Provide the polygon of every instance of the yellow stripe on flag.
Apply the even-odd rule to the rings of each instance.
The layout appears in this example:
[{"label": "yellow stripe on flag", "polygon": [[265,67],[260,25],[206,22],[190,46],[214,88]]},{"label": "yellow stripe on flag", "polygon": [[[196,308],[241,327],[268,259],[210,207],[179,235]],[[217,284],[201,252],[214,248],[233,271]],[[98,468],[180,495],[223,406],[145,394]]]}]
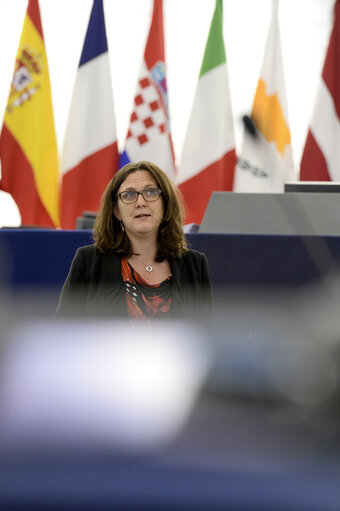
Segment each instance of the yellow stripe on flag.
[{"label": "yellow stripe on flag", "polygon": [[5,124],[21,147],[32,167],[38,193],[41,200],[55,225],[59,227],[58,180],[58,156],[55,132],[48,66],[44,43],[39,33],[31,21],[30,17],[26,15],[19,46],[13,80],[4,120]]},{"label": "yellow stripe on flag", "polygon": [[290,132],[284,117],[279,99],[277,94],[268,95],[266,89],[266,83],[260,78],[257,88],[252,111],[252,117],[258,129],[268,142],[274,141],[277,147],[277,149],[283,156],[286,145],[289,145],[291,141]]}]

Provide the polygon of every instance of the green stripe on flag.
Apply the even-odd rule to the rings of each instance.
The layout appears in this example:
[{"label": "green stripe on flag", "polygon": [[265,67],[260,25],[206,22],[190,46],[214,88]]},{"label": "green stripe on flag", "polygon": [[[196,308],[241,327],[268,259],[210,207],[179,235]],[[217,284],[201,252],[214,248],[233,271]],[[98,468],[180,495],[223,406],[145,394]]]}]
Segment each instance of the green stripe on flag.
[{"label": "green stripe on flag", "polygon": [[211,25],[200,72],[200,77],[210,70],[223,63],[226,62],[226,57],[223,36],[223,11],[222,0],[216,0],[216,5]]}]

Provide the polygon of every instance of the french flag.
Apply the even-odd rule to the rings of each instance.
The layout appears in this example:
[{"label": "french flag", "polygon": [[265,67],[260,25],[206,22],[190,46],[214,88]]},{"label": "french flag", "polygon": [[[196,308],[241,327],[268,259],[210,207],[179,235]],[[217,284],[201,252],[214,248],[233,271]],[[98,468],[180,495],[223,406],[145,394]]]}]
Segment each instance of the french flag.
[{"label": "french flag", "polygon": [[117,170],[119,161],[116,131],[112,85],[103,6],[103,0],[94,0],[78,70],[76,78],[64,142],[62,160],[61,215],[61,226],[65,229],[71,229],[75,228],[77,217],[81,216],[84,210],[98,212],[100,205],[100,200],[106,186]]},{"label": "french flag", "polygon": [[141,160],[152,161],[168,174],[170,178],[174,179],[176,172],[174,155],[170,130],[168,107],[168,96],[166,76],[164,35],[163,22],[163,11],[162,0],[154,0],[152,18],[134,98],[133,106],[123,154],[121,155],[120,166]]}]

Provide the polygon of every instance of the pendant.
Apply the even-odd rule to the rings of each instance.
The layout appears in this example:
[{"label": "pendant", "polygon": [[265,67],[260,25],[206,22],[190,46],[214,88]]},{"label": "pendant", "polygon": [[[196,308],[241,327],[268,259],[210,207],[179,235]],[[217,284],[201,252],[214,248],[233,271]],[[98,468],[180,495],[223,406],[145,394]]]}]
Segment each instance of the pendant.
[{"label": "pendant", "polygon": [[149,265],[144,269],[148,272],[151,272],[153,269],[151,265]]}]

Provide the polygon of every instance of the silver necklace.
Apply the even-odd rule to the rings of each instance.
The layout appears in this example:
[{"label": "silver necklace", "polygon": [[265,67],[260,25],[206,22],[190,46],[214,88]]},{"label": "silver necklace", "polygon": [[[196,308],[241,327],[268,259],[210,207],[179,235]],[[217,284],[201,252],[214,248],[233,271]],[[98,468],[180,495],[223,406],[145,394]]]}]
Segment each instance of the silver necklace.
[{"label": "silver necklace", "polygon": [[153,271],[153,267],[150,265],[148,265],[142,261],[134,254],[133,253],[133,257],[134,257],[145,266],[145,270],[148,272],[149,272]]}]

